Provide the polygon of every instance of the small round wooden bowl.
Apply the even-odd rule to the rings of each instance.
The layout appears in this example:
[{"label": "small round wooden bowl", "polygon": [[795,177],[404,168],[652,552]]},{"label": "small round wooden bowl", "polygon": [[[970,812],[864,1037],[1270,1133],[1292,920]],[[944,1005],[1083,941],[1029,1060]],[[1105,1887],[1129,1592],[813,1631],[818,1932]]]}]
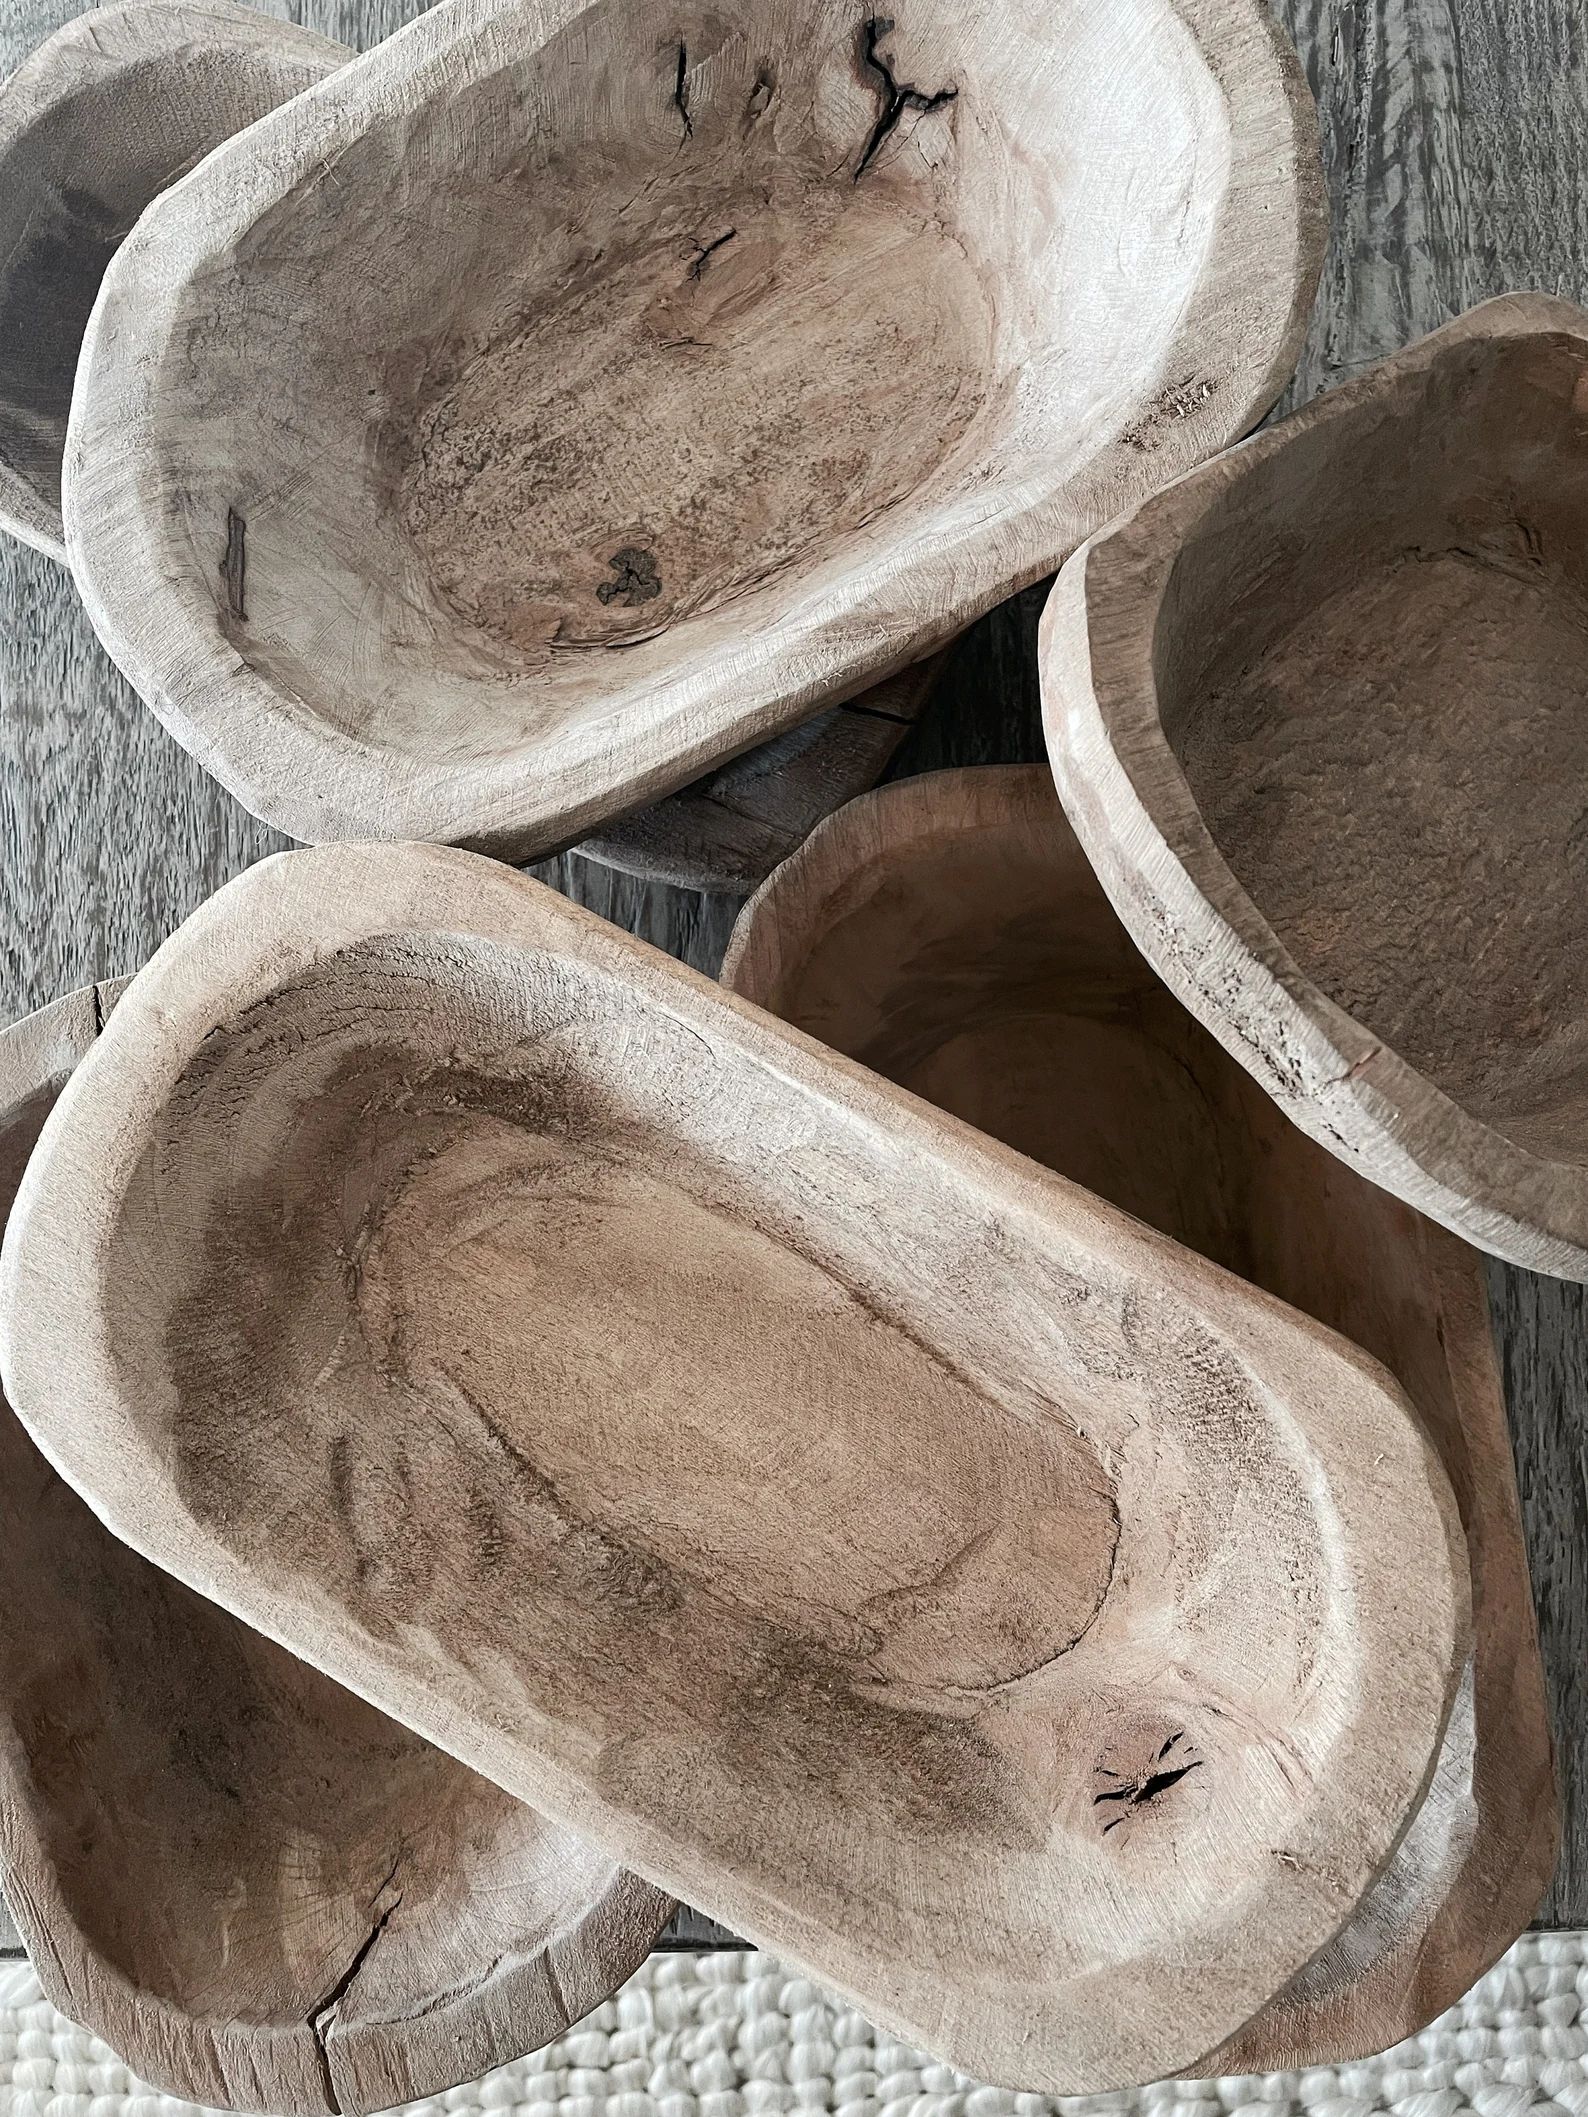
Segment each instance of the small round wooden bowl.
[{"label": "small round wooden bowl", "polygon": [[152,198],[217,145],[336,69],[352,55],[345,47],[227,0],[139,0],[89,10],[61,28],[0,86],[0,527],[54,557],[65,558],[60,479],[69,410],[84,330],[108,262]]},{"label": "small round wooden bowl", "polygon": [[1438,1773],[1397,1854],[1342,1935],[1208,2064],[1219,2075],[1344,2061],[1378,2051],[1423,2027],[1460,1998],[1527,1924],[1553,1873],[1558,1827],[1548,1722],[1503,1399],[1489,1329],[1481,1261],[1463,1244],[1338,1164],[1294,1128],[1153,975],[1118,921],[1064,819],[1046,769],[960,771],[913,779],[853,803],[824,824],[742,913],[722,973],[730,988],[1092,1189],[1351,1338],[1387,1365],[1421,1412],[1460,1499],[1472,1570],[1474,1654]]},{"label": "small round wooden bowl", "polygon": [[[373,2110],[442,2091],[554,2039],[637,1969],[674,1906],[589,1845],[485,1781],[133,1552],[97,1521],[0,1400],[0,1883],[49,2000],[109,2043],[140,2078],[176,2097],[276,2117]],[[96,1039],[115,988],[82,991],[0,1035],[0,1218],[9,1214],[30,1150],[64,1082]]]},{"label": "small round wooden bowl", "polygon": [[428,837],[524,861],[566,846],[927,654],[1012,590],[1046,574],[1099,523],[1251,426],[1290,374],[1320,260],[1325,219],[1311,95],[1261,0],[923,0],[909,19],[859,14],[844,0],[453,0],[280,111],[165,196],[117,254],[88,334],[66,465],[64,508],[73,565],[100,636],[146,701],[244,803],[298,839]]},{"label": "small round wooden bowl", "polygon": [[1483,1248],[1527,1268],[1588,1280],[1588,716],[1588,317],[1554,300],[1522,295],[1484,306],[1143,505],[1076,554],[1045,613],[1041,670],[1053,771],[1067,810],[1125,924],[1161,976],[1305,1131],[1356,1168]]},{"label": "small round wooden bowl", "polygon": [[63,1472],[134,1547],[534,1805],[972,2074],[1042,2090],[1152,2079],[1215,2048],[1338,1932],[1389,1857],[1433,1770],[1470,1648],[1468,1563],[1450,1485],[1399,1388],[1358,1349],[1067,1182],[971,1132],[500,864],[436,847],[364,847],[297,852],[253,867],[186,923],[135,982],[45,1123],[0,1260],[0,1342],[9,1399]]}]

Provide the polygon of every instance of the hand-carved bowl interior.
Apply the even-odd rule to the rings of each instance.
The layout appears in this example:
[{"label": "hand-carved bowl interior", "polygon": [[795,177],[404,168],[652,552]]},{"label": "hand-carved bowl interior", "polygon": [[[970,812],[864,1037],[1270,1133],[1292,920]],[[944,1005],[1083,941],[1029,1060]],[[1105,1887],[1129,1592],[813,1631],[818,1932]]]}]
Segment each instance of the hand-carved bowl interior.
[{"label": "hand-carved bowl interior", "polygon": [[1588,708],[1588,318],[1558,302],[1523,296],[1485,306],[1157,498],[1075,557],[1045,618],[1044,689],[1055,777],[1072,819],[1137,942],[1176,991],[1312,1136],[1473,1241],[1532,1268],[1588,1279]]},{"label": "hand-carved bowl interior", "polygon": [[303,852],[257,866],[210,902],[139,977],[52,1114],[11,1222],[1,1274],[8,1393],[55,1459],[129,1541],[500,1782],[749,1936],[791,1953],[888,2023],[982,2076],[1066,2088],[1152,2076],[1210,2050],[1335,1934],[1386,1860],[1431,1771],[1467,1650],[1467,1562],[1449,1486],[1402,1396],[1357,1350],[1052,1175],[979,1139],[497,863],[414,845]]},{"label": "hand-carved bowl interior", "polygon": [[1337,1164],[1299,1131],[1169,993],[1128,939],[1064,819],[1046,769],[959,771],[910,780],[852,804],[827,822],[744,910],[723,968],[730,988],[1096,1191],[1341,1332],[1386,1363],[1420,1410],[1460,1499],[1472,1570],[1475,1654],[1435,1781],[1395,1858],[1341,1936],[1212,2060],[1220,2075],[1349,2061],[1412,2035],[1460,1998],[1527,1924],[1552,1874],[1558,1833],[1548,1722],[1505,1412],[1487,1316],[1481,1261],[1465,1245]]},{"label": "hand-carved bowl interior", "polygon": [[0,86],[0,526],[54,556],[64,556],[60,476],[70,403],[84,329],[108,261],[152,197],[215,146],[330,72],[351,56],[342,46],[225,0],[143,0],[91,10],[65,25]]},{"label": "hand-carved bowl interior", "polygon": [[[673,1905],[564,1827],[551,1823],[137,1555],[108,1531],[38,1452],[3,1400],[0,1407],[0,1880],[49,1998],[112,2045],[140,2077],[181,2098],[277,2116],[376,2109],[446,2089],[549,2040],[610,1994],[642,1960]],[[0,1217],[8,1213],[29,1152],[63,1081],[100,1030],[104,989],[81,992],[0,1036]]]},{"label": "hand-carved bowl interior", "polygon": [[1257,0],[930,0],[898,22],[823,0],[566,5],[457,0],[408,28],[167,195],[115,261],[90,337],[66,473],[71,556],[102,637],[144,697],[246,803],[297,836],[433,836],[527,859],[681,783],[932,647],[1015,586],[1041,575],[1103,519],[1250,425],[1290,370],[1323,235],[1314,114],[1298,65]]}]

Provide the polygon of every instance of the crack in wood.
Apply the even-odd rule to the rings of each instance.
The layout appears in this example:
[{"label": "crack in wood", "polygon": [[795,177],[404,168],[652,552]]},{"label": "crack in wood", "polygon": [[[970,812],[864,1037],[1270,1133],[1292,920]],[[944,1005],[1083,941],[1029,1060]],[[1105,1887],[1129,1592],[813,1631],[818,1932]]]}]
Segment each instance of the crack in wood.
[{"label": "crack in wood", "polygon": [[245,549],[246,521],[234,508],[228,508],[226,545],[220,568],[220,575],[225,586],[230,616],[239,621],[246,621],[245,591],[246,553]]},{"label": "crack in wood", "polygon": [[699,281],[710,258],[735,238],[738,232],[736,228],[731,228],[712,242],[704,244],[697,242],[696,247],[697,253],[689,269],[688,278]]},{"label": "crack in wood", "polygon": [[894,18],[873,16],[863,24],[861,57],[864,67],[880,76],[884,89],[884,104],[854,173],[854,181],[858,183],[907,110],[928,114],[957,99],[958,89],[954,85],[928,94],[909,83],[899,84],[880,48],[883,39],[891,35],[895,27]]},{"label": "crack in wood", "polygon": [[688,67],[687,44],[681,39],[678,44],[675,83],[671,101],[681,117],[685,139],[692,138],[694,130],[690,108],[687,83]]},{"label": "crack in wood", "polygon": [[[332,2074],[327,2043],[340,2008],[403,1900],[400,1890],[375,1918],[368,1933],[355,1951],[343,1973],[326,1995],[310,2012],[308,2024],[317,2048],[323,2087],[329,2109],[339,2117],[342,2107]],[[402,1864],[403,1852],[400,1848],[388,1872],[375,1892],[371,1902],[378,1903],[394,1880]]]}]

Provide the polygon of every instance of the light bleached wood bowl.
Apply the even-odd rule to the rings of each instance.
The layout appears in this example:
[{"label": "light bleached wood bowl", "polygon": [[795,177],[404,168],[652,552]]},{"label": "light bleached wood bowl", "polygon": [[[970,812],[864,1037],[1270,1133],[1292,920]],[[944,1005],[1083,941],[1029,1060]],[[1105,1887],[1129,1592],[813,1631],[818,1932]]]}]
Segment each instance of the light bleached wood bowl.
[{"label": "light bleached wood bowl", "polygon": [[1397,1386],[1358,1350],[1071,1185],[967,1131],[500,864],[440,848],[375,846],[293,854],[258,865],[208,903],[138,977],[48,1120],[11,1218],[0,1276],[6,1390],[41,1445],[128,1543],[513,1792],[975,2075],[1051,2090],[1150,2078],[1216,2047],[1335,1934],[1386,1862],[1434,1767],[1468,1651],[1468,1564],[1450,1485]]},{"label": "light bleached wood bowl", "polygon": [[1516,296],[1480,308],[1184,481],[1101,534],[1069,563],[1044,616],[1042,670],[1050,755],[1064,805],[1126,925],[1158,972],[1303,1129],[1363,1173],[1485,1249],[1534,1270],[1588,1280],[1588,720],[1588,317],[1546,297]]},{"label": "light bleached wood bowl", "polygon": [[90,10],[66,24],[0,86],[0,528],[55,557],[64,557],[60,472],[82,334],[108,261],[152,197],[212,148],[340,66],[352,54],[320,36],[224,0],[139,0]]},{"label": "light bleached wood bowl", "polygon": [[1559,1829],[1547,1712],[1503,1396],[1488,1321],[1482,1262],[1466,1245],[1343,1168],[1286,1122],[1270,1099],[1171,996],[1122,929],[1063,816],[1046,769],[953,771],[910,780],[855,802],[829,820],[744,910],[722,972],[732,989],[1124,1207],[1352,1339],[1394,1372],[1421,1413],[1460,1501],[1472,1572],[1474,1652],[1438,1771],[1417,1819],[1343,1933],[1207,2065],[1221,2075],[1350,2062],[1414,2034],[1462,1997],[1528,1923],[1553,1874]]},{"label": "light bleached wood bowl", "polygon": [[[277,2116],[369,2111],[442,2091],[550,2041],[616,1989],[642,1961],[673,1905],[567,1829],[546,1820],[136,1555],[98,1522],[0,1400],[0,1882],[49,2000],[108,2042],[143,2080],[183,2099]],[[30,1149],[63,1083],[95,1041],[116,987],[79,992],[0,1035],[0,1219],[8,1213]]]},{"label": "light bleached wood bowl", "polygon": [[898,23],[825,0],[634,0],[451,0],[270,119],[166,194],[115,258],[89,330],[65,469],[68,545],[92,617],[112,655],[169,728],[251,809],[299,838],[433,837],[524,860],[568,844],[922,656],[1146,492],[1249,427],[1290,373],[1322,252],[1323,204],[1312,99],[1262,0],[934,0]]}]

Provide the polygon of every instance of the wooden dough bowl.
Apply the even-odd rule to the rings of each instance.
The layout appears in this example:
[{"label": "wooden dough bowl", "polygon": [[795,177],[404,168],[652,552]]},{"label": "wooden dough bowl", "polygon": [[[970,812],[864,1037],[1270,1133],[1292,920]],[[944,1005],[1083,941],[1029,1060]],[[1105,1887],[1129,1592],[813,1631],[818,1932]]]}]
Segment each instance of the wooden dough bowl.
[{"label": "wooden dough bowl", "polygon": [[60,475],[68,414],[83,332],[107,263],[151,198],[215,146],[338,67],[351,55],[344,47],[226,0],[141,0],[90,10],[58,31],[0,87],[0,527],[53,556],[64,557]]},{"label": "wooden dough bowl", "polygon": [[1250,426],[1288,377],[1310,303],[1325,221],[1313,103],[1261,0],[928,0],[899,23],[828,0],[451,0],[282,110],[168,192],[117,254],[88,333],[65,470],[67,543],[96,627],[137,690],[240,800],[298,839],[432,837],[524,861],[564,846],[919,658],[1015,588],[1048,572],[1095,527]]},{"label": "wooden dough bowl", "polygon": [[1219,2075],[1343,2062],[1381,2050],[1420,2029],[1461,1998],[1526,1925],[1550,1881],[1559,1837],[1549,1729],[1504,1404],[1490,1335],[1481,1261],[1462,1243],[1335,1163],[1296,1129],[1155,978],[1119,924],[1062,815],[1047,772],[1040,768],[930,774],[855,802],[826,823],[743,912],[722,973],[733,989],[1097,1192],[1352,1339],[1394,1372],[1421,1413],[1460,1501],[1472,1572],[1474,1651],[1432,1789],[1391,1863],[1343,1933],[1213,2059]]},{"label": "wooden dough bowl", "polygon": [[1385,1864],[1430,1779],[1469,1649],[1467,1556],[1449,1483],[1395,1383],[1355,1348],[1076,1187],[956,1125],[501,864],[441,848],[372,846],[290,854],[256,866],[203,907],[135,982],[44,1127],[0,1263],[0,1342],[9,1397],[63,1472],[132,1546],[612,1855],[834,1985],[887,2026],[984,2078],[1068,2091],[1157,2076],[1216,2047],[1335,1935]]},{"label": "wooden dough bowl", "polygon": [[1148,503],[1076,554],[1044,615],[1043,689],[1054,773],[1067,810],[1125,924],[1158,972],[1305,1131],[1371,1178],[1488,1251],[1535,1270],[1588,1280],[1588,712],[1588,318],[1554,299],[1521,295],[1482,307]]},{"label": "wooden dough bowl", "polygon": [[[136,1555],[96,1520],[0,1402],[0,1865],[5,1895],[50,2001],[109,2042],[141,2078],[180,2098],[278,2116],[373,2109],[442,2091],[556,2037],[633,1973],[673,1908],[668,1899]],[[82,991],[0,1036],[0,1217],[8,1212],[29,1151],[63,1082],[95,1039],[114,988]]]},{"label": "wooden dough bowl", "polygon": [[[351,52],[292,25],[221,0],[140,0],[140,4],[93,10],[71,21],[0,87],[0,327],[0,527],[64,561],[59,486],[68,412],[84,327],[110,257],[150,199],[216,144],[349,59]],[[874,783],[925,703],[936,662],[930,659],[733,761],[678,795],[614,822],[580,848],[589,858],[642,878],[698,889],[748,892],[793,851],[820,818]]]}]

